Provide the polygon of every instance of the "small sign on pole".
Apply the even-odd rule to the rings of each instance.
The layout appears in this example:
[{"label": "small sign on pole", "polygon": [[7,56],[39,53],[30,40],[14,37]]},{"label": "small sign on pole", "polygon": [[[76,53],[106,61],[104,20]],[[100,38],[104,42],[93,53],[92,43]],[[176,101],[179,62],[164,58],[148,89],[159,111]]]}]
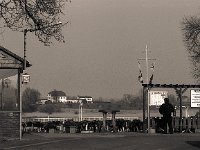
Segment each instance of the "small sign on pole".
[{"label": "small sign on pole", "polygon": [[200,107],[200,89],[191,89],[190,93],[191,99],[191,107]]},{"label": "small sign on pole", "polygon": [[26,73],[25,72],[22,76],[22,83],[29,83],[30,81],[30,75]]}]

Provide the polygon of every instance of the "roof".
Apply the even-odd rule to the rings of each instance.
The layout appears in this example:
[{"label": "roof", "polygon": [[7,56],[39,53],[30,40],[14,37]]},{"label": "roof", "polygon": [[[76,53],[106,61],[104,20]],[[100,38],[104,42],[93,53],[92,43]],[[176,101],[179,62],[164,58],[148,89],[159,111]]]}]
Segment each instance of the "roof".
[{"label": "roof", "polygon": [[48,93],[49,95],[57,97],[58,96],[66,96],[66,95],[63,91],[59,91],[56,90],[52,91]]},{"label": "roof", "polygon": [[[3,52],[3,53],[8,55],[8,56],[12,57],[18,61],[22,64],[22,68],[23,67],[24,61],[24,59],[12,52],[5,48],[1,46],[0,47],[0,51]],[[26,59],[26,67],[30,67],[31,65]],[[2,53],[0,54],[4,55]]]},{"label": "roof", "polygon": [[90,96],[78,96],[78,98],[93,98]]}]

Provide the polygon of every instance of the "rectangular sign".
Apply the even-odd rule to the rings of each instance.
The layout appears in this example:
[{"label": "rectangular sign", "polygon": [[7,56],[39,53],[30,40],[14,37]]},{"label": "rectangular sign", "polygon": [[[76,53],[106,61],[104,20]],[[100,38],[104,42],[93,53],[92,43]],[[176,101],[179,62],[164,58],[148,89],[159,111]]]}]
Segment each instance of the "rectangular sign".
[{"label": "rectangular sign", "polygon": [[169,97],[167,96],[168,92],[166,91],[151,91],[149,92],[150,104],[148,105],[153,105],[158,106],[162,105],[164,102],[164,98]]},{"label": "rectangular sign", "polygon": [[191,89],[190,93],[191,99],[191,107],[200,107],[200,89]]}]

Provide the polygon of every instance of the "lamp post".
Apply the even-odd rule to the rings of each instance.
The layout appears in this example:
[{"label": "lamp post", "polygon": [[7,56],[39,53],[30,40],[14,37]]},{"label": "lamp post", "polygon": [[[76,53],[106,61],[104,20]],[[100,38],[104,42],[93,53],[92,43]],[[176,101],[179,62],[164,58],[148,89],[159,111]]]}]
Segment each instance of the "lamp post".
[{"label": "lamp post", "polygon": [[83,121],[82,120],[82,109],[83,105],[82,100],[79,105],[79,122]]},{"label": "lamp post", "polygon": [[[26,68],[26,55],[27,47],[26,49],[27,45],[27,33],[30,32],[34,32],[40,30],[44,30],[44,29],[60,25],[62,24],[62,22],[58,22],[58,23],[51,25],[40,28],[32,29],[25,29],[22,31],[24,34],[24,60],[23,69],[25,72]],[[21,85],[20,88],[20,141],[22,137],[22,92],[21,87],[22,87],[21,83],[23,83],[21,78],[20,85]],[[26,72],[25,75],[23,78],[25,77],[27,80],[27,74],[29,79],[30,77]],[[23,82],[26,83],[28,82]]]}]

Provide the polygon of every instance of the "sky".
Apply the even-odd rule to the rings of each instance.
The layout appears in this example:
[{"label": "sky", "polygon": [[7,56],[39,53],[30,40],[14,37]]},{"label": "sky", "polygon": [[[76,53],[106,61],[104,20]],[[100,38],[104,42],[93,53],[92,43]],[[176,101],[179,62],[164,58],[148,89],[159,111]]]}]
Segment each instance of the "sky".
[{"label": "sky", "polygon": [[[187,52],[183,42],[183,38],[181,28],[181,22],[184,16],[200,15],[200,0],[105,0],[74,0],[64,9],[65,15],[61,21],[65,22],[69,21],[70,23],[62,29],[66,42],[62,43],[55,42],[49,47],[44,46],[32,33],[28,33],[27,42],[27,59],[33,66],[26,70],[31,76],[31,82],[25,87],[30,87],[39,90],[44,98],[51,91],[55,89],[63,91],[69,96],[91,96],[95,98],[103,97],[104,98],[122,98],[123,94],[130,94],[137,95],[142,87],[138,80],[139,71],[138,66],[138,59],[145,58],[145,47],[148,46],[148,58],[156,59],[155,64],[153,83],[168,84],[196,84],[196,82],[192,77],[191,71],[192,66],[189,61]],[[3,33],[0,37],[1,45],[22,57],[23,57],[23,33],[11,31],[6,29],[2,29]],[[146,65],[144,60],[140,60],[141,68],[146,83]],[[149,61],[149,65],[155,61]],[[151,75],[150,69],[148,74]]]}]

